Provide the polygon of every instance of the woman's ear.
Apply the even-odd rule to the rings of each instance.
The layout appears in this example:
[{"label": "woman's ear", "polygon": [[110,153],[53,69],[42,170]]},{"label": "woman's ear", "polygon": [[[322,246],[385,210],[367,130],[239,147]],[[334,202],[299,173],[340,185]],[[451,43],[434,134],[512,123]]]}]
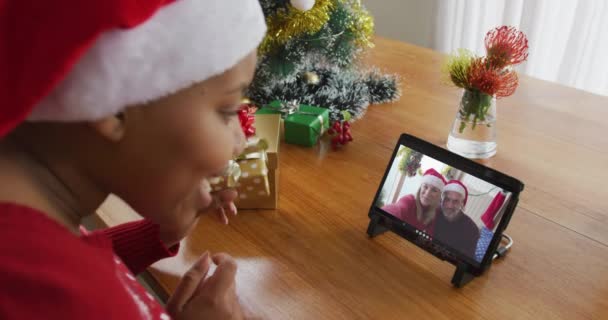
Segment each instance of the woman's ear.
[{"label": "woman's ear", "polygon": [[116,142],[120,141],[124,136],[126,129],[126,114],[122,112],[115,115],[105,117],[101,119],[95,121],[90,124],[101,136],[111,141]]}]

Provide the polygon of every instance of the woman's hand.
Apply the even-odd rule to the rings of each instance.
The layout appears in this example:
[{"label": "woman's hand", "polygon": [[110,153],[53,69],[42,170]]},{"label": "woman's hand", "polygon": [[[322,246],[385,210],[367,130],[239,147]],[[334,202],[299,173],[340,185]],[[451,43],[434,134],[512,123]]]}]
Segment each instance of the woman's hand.
[{"label": "woman's hand", "polygon": [[[184,275],[167,304],[167,310],[174,319],[244,319],[243,312],[236,294],[236,287],[235,278],[237,266],[233,258],[223,253],[214,254],[211,258],[207,251]],[[214,273],[208,277],[209,270],[212,262],[217,266]]]},{"label": "woman's hand", "polygon": [[213,193],[214,203],[214,209],[215,209],[219,219],[223,224],[228,224],[229,220],[228,216],[237,216],[237,209],[234,202],[238,195],[237,191],[233,189],[226,189]]}]

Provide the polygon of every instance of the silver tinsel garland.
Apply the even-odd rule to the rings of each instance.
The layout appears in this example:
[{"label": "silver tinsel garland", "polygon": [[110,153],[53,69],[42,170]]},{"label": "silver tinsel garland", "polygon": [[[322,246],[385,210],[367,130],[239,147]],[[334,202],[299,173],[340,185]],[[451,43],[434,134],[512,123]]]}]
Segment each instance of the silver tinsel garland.
[{"label": "silver tinsel garland", "polygon": [[[394,75],[386,75],[373,68],[362,68],[357,65],[356,58],[362,50],[353,43],[352,35],[345,30],[345,25],[353,16],[346,3],[335,9],[330,20],[318,33],[289,41],[284,47],[260,57],[254,80],[247,93],[247,97],[257,105],[263,106],[274,100],[289,101],[295,100],[301,103],[330,109],[331,120],[340,120],[341,111],[349,111],[355,120],[361,118],[370,104],[377,104],[395,101],[400,98],[399,79]],[[286,9],[287,1],[276,1],[260,0],[266,15],[272,15],[274,11]]]}]

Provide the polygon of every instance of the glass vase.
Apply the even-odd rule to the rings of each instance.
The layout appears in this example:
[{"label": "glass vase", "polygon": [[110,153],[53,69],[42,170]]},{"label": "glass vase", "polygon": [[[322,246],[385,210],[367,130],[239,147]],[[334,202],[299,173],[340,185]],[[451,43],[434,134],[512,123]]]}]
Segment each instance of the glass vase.
[{"label": "glass vase", "polygon": [[459,109],[455,117],[452,128],[447,141],[447,147],[450,151],[471,159],[482,159],[489,158],[495,155],[497,150],[496,129],[496,98],[481,92],[474,90],[464,90],[460,102]]}]

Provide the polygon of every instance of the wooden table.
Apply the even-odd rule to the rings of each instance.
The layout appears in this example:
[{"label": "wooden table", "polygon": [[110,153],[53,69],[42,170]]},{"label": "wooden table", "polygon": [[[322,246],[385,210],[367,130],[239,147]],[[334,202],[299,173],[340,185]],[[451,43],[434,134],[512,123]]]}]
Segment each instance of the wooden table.
[{"label": "wooden table", "polygon": [[[181,275],[204,250],[228,252],[239,261],[238,290],[243,299],[262,315],[275,319],[608,319],[608,137],[608,98],[523,76],[515,96],[498,101],[499,148],[497,155],[483,163],[521,179],[527,185],[507,232],[516,240],[512,252],[503,260],[498,262],[483,276],[459,290],[449,284],[455,267],[435,258],[395,235],[388,233],[373,239],[367,238],[368,210],[399,135],[404,131],[444,147],[457,107],[460,91],[442,84],[440,70],[442,55],[427,49],[378,38],[376,48],[370,52],[369,61],[383,69],[400,74],[403,79],[403,96],[398,103],[371,107],[364,118],[353,125],[354,142],[336,153],[283,144],[280,153],[279,210],[243,211],[227,226],[222,226],[212,217],[205,217],[191,236],[184,240],[179,256],[160,262],[150,272],[163,289],[171,293]],[[122,221],[124,212],[106,208],[101,214],[110,225]]]}]

